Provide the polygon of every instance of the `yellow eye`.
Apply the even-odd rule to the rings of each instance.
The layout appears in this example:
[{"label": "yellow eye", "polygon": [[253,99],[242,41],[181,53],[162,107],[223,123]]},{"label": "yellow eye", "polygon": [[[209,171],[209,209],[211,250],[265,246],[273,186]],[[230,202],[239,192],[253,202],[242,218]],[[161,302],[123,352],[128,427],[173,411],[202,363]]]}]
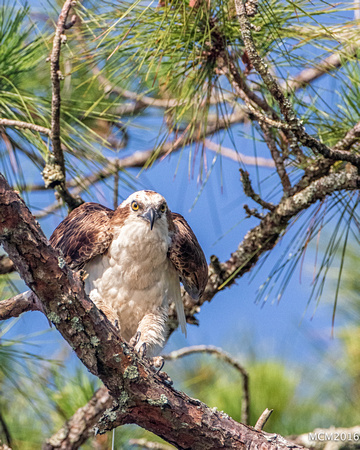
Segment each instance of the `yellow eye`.
[{"label": "yellow eye", "polygon": [[164,204],[162,204],[160,208],[161,213],[164,213],[166,210],[166,205]]},{"label": "yellow eye", "polygon": [[135,201],[134,200],[131,204],[131,207],[133,211],[137,211],[139,208],[139,204]]}]

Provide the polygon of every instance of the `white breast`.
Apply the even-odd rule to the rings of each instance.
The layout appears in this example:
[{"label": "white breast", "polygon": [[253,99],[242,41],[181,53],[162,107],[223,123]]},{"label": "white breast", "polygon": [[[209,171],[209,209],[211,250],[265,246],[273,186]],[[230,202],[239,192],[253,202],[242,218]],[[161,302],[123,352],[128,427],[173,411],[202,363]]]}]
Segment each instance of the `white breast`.
[{"label": "white breast", "polygon": [[101,308],[102,302],[111,307],[117,312],[121,333],[124,339],[129,340],[136,332],[138,324],[145,315],[163,308],[166,314],[170,302],[180,298],[180,286],[179,279],[174,267],[167,257],[167,253],[170,239],[165,221],[158,220],[151,231],[149,224],[141,219],[125,221],[124,225],[116,230],[114,238],[106,254],[98,256],[84,267],[89,275],[85,282],[85,290],[93,301]]}]

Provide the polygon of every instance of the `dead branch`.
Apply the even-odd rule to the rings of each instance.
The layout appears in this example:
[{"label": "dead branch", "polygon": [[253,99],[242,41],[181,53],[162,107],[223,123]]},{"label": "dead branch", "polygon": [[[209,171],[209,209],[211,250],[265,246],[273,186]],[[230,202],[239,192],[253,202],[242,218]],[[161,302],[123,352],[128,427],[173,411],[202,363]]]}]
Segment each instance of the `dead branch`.
[{"label": "dead branch", "polygon": [[64,154],[62,150],[60,134],[60,114],[61,108],[60,81],[63,77],[60,70],[60,51],[66,25],[66,21],[70,10],[73,4],[73,0],[66,0],[64,4],[57,23],[53,42],[53,46],[50,58],[51,64],[52,97],[51,110],[51,130],[52,152],[49,156],[49,160],[45,166],[43,173],[44,182],[46,187],[55,187],[60,196],[68,206],[70,211],[84,202],[78,197],[76,198],[71,195],[66,186],[66,174]]},{"label": "dead branch", "polygon": [[35,294],[31,291],[28,291],[17,295],[9,299],[0,301],[0,321],[5,320],[16,317],[20,315],[25,312],[32,311],[42,311],[42,306]]},{"label": "dead branch", "polygon": [[48,136],[50,136],[51,130],[45,127],[31,123],[21,121],[17,120],[13,120],[4,118],[0,118],[0,125],[11,127],[13,127],[23,129],[27,129],[44,134]]},{"label": "dead branch", "polygon": [[280,236],[293,218],[316,202],[337,191],[344,190],[357,190],[360,186],[360,178],[355,170],[349,172],[345,170],[319,177],[311,182],[308,186],[291,196],[283,198],[261,221],[259,225],[250,230],[239,245],[237,249],[226,262],[220,264],[220,270],[215,271],[210,263],[209,268],[209,280],[203,296],[195,304],[183,290],[183,299],[187,317],[191,321],[192,316],[199,312],[199,308],[205,301],[209,301],[221,290],[231,285],[237,279],[250,270],[257,262],[262,254],[274,248]]},{"label": "dead branch", "polygon": [[208,139],[205,139],[204,143],[205,143],[206,148],[217,153],[220,153],[221,155],[245,165],[253,165],[261,167],[267,167],[271,168],[275,167],[274,161],[271,159],[259,157],[248,156],[234,150],[215,143]]},{"label": "dead branch", "polygon": [[203,449],[208,448],[221,448],[226,443],[227,448],[244,449],[248,447],[267,449],[286,449],[288,444],[281,436],[255,431],[250,427],[237,423],[225,414],[211,409],[199,401],[193,399],[165,384],[160,377],[151,370],[150,365],[135,352],[119,337],[115,328],[87,297],[78,274],[70,270],[59,258],[59,252],[52,249],[37,223],[21,199],[8,185],[4,177],[0,175],[0,239],[23,279],[42,302],[46,314],[67,341],[90,372],[101,379],[116,402],[113,408],[105,412],[99,424],[100,431],[104,432],[125,423],[134,423],[156,434],[179,448]]},{"label": "dead branch", "polygon": [[75,413],[63,426],[59,431],[46,441],[42,448],[45,450],[77,450],[89,437],[94,436],[94,429],[105,410],[111,407],[113,403],[113,399],[106,388],[103,387],[96,391],[91,400],[83,407],[78,409]]},{"label": "dead branch", "polygon": [[163,356],[165,360],[175,360],[180,358],[186,356],[196,353],[206,353],[214,355],[219,359],[232,366],[240,373],[243,380],[243,384],[242,388],[243,392],[242,398],[243,400],[242,404],[241,423],[248,424],[250,413],[250,404],[249,381],[249,377],[248,373],[244,367],[240,364],[229,354],[220,348],[215,347],[213,346],[199,345],[197,346],[186,347]]},{"label": "dead branch", "polygon": [[270,417],[273,411],[273,409],[270,409],[266,408],[261,415],[257,421],[254,427],[257,430],[261,431]]},{"label": "dead branch", "polygon": [[240,168],[241,178],[243,185],[245,195],[252,199],[261,206],[265,209],[269,210],[271,211],[275,209],[275,205],[271,203],[265,201],[257,194],[255,192],[252,187],[249,174],[248,172]]}]

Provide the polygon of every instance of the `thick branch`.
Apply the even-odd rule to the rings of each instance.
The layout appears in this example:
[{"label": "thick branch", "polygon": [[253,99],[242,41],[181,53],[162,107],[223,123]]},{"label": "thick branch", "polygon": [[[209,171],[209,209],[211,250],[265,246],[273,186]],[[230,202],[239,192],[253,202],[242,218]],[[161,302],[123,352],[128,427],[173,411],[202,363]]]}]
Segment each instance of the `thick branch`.
[{"label": "thick branch", "polygon": [[239,449],[244,448],[280,449],[287,448],[287,442],[278,436],[254,431],[251,427],[237,423],[225,414],[212,410],[198,400],[194,400],[166,385],[159,376],[152,371],[149,365],[134,352],[119,337],[116,330],[105,317],[87,297],[78,274],[71,271],[64,263],[58,252],[52,249],[35,220],[23,202],[0,176],[0,239],[21,276],[41,301],[48,317],[71,346],[88,370],[101,379],[117,403],[111,411],[105,412],[101,422],[101,430],[108,430],[125,423],[134,423],[153,432],[179,448],[205,449],[226,447]]}]

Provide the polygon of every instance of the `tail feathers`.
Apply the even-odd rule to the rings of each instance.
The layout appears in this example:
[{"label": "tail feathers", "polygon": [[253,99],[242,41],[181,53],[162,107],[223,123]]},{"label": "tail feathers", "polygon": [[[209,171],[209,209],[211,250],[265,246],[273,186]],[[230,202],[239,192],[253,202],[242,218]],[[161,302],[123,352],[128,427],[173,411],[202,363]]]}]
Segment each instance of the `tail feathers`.
[{"label": "tail feathers", "polygon": [[181,330],[184,334],[186,338],[187,335],[186,326],[186,319],[184,309],[184,307],[180,291],[179,289],[179,294],[176,296],[175,301],[176,311],[178,319],[179,324],[180,324]]}]

